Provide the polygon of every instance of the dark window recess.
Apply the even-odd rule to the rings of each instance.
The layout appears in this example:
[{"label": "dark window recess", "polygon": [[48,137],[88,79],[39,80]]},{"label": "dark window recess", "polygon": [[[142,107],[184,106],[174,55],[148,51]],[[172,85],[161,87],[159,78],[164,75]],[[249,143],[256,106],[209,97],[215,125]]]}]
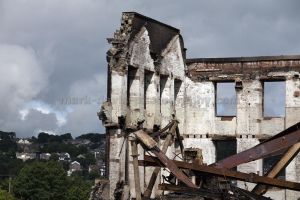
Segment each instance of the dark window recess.
[{"label": "dark window recess", "polygon": [[164,75],[160,75],[160,110],[161,112],[162,99],[162,95],[165,88],[167,82],[168,76]]},{"label": "dark window recess", "polygon": [[[263,174],[265,175],[271,170],[272,166],[276,164],[280,159],[282,155],[277,155],[279,156],[274,156],[266,158],[263,159]],[[277,178],[280,179],[284,180],[285,178],[285,169],[283,169],[279,174]]]},{"label": "dark window recess", "polygon": [[144,78],[144,109],[146,109],[147,104],[147,100],[148,94],[147,96],[148,90],[148,88],[151,83],[151,81],[153,77],[153,75],[154,73],[150,71],[146,70],[145,69]]},{"label": "dark window recess", "polygon": [[179,141],[176,139],[174,143],[174,147],[175,149],[179,149],[180,145]]},{"label": "dark window recess", "polygon": [[[216,161],[219,161],[228,157],[236,154],[237,150],[237,145],[236,140],[215,140],[214,142],[216,150]],[[236,170],[236,168],[233,169]]]},{"label": "dark window recess", "polygon": [[137,71],[137,69],[131,66],[128,66],[127,81],[127,106],[130,106],[131,88],[133,82],[135,78]]},{"label": "dark window recess", "polygon": [[265,81],[263,84],[263,109],[264,117],[285,117],[285,110],[286,92],[285,81]]},{"label": "dark window recess", "polygon": [[235,83],[233,82],[220,82],[216,83],[216,93],[215,97],[216,103],[216,116],[236,116],[237,109]]},{"label": "dark window recess", "polygon": [[182,81],[177,79],[175,79],[174,82],[174,101],[176,102],[177,97],[180,91],[181,85],[182,85]]}]

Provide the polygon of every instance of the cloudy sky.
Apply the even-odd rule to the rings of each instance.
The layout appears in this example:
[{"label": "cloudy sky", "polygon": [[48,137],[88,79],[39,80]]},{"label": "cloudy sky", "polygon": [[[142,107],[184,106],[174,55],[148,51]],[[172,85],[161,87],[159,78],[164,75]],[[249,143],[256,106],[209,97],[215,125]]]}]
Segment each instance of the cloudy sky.
[{"label": "cloudy sky", "polygon": [[213,0],[201,1],[197,0],[181,1],[170,0],[166,1],[158,0],[145,1],[139,0],[118,1],[112,0],[0,0],[0,96],[1,100],[0,109],[0,130],[7,131],[15,131],[18,136],[30,136],[35,135],[40,131],[47,131],[59,134],[70,132],[75,136],[86,132],[105,132],[96,114],[106,94],[106,66],[105,53],[109,47],[106,41],[120,25],[121,11],[136,11],[181,29],[188,52],[188,57],[215,57],[300,54],[300,1],[294,0],[281,1],[271,0],[233,1]]}]

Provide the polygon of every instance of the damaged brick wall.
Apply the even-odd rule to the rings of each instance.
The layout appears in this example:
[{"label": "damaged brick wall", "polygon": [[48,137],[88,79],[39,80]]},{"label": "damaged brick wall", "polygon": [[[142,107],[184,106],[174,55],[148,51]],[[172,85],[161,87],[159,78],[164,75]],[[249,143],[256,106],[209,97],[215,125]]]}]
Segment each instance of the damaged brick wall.
[{"label": "damaged brick wall", "polygon": [[[169,123],[174,115],[179,122],[179,129],[184,138],[184,146],[202,149],[204,162],[210,164],[216,162],[216,140],[236,140],[237,147],[236,151],[239,152],[257,144],[262,140],[274,135],[299,121],[300,111],[300,83],[299,78],[300,56],[245,57],[241,58],[208,58],[186,59],[183,40],[179,30],[170,26],[133,12],[127,12],[122,15],[121,28],[115,32],[114,37],[107,39],[111,46],[107,53],[108,69],[108,88],[107,101],[103,103],[99,116],[105,126],[109,143],[108,148],[108,175],[110,182],[110,195],[112,199],[117,182],[124,181],[124,195],[129,198],[135,197],[131,151],[128,135],[131,131],[142,127],[150,131],[163,127]],[[263,117],[263,104],[264,88],[262,84],[266,81],[285,81],[285,117]],[[216,86],[217,82],[231,82],[235,84],[236,100],[236,116],[227,116],[216,116]],[[300,160],[298,155],[290,164],[286,170],[286,180],[298,181],[300,174],[298,166]],[[265,195],[282,199],[297,199],[298,193],[286,190],[271,190]],[[237,169],[245,172],[262,173],[262,160],[240,165]],[[140,182],[142,190],[146,187],[152,171],[147,168],[147,170],[140,170]],[[172,159],[177,151],[174,144],[166,154]],[[139,159],[144,158],[143,150],[139,147]],[[158,195],[160,191],[155,189],[151,197]],[[253,187],[253,184],[243,185],[249,188]]]}]

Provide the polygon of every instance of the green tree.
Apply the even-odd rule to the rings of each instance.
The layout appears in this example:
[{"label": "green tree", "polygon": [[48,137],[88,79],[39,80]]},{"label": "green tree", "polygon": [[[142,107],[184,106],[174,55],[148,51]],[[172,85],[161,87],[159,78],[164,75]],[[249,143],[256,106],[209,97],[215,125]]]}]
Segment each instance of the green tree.
[{"label": "green tree", "polygon": [[73,138],[71,134],[72,133],[67,133],[60,135],[60,138],[63,140],[72,140]]},{"label": "green tree", "polygon": [[41,144],[46,143],[49,141],[51,136],[47,133],[43,132],[39,133],[37,140],[37,142]]},{"label": "green tree", "polygon": [[0,200],[14,200],[15,198],[5,190],[1,190],[0,188]]},{"label": "green tree", "polygon": [[58,154],[54,153],[52,153],[49,159],[52,161],[58,161],[59,159],[59,158]]},{"label": "green tree", "polygon": [[89,174],[88,178],[91,180],[93,180],[97,178],[100,178],[101,176],[99,171],[91,171]]},{"label": "green tree", "polygon": [[56,142],[61,143],[65,140],[71,140],[73,139],[71,133],[67,133],[60,135],[52,135],[44,132],[40,132],[38,136],[37,140],[34,141],[40,143],[38,144],[43,144],[51,142]]},{"label": "green tree", "polygon": [[63,168],[62,164],[56,161],[42,162],[38,162],[36,161],[31,163],[27,163],[22,169],[17,177],[13,183],[13,193],[17,199],[26,200],[84,200],[88,199],[92,186],[92,182],[83,179],[82,175],[75,176],[67,177],[65,170]]},{"label": "green tree", "polygon": [[63,168],[62,165],[57,162],[49,161],[51,162],[34,162],[26,165],[20,172],[14,183],[13,187],[13,191],[16,197],[20,199],[29,200],[58,199],[62,200],[66,199],[65,191],[67,190],[67,178],[66,173]]},{"label": "green tree", "polygon": [[85,157],[81,158],[78,158],[76,159],[81,165],[84,169],[88,169],[89,165],[95,164],[96,162],[96,160],[93,154],[89,153],[82,155]]},{"label": "green tree", "polygon": [[80,154],[83,154],[88,152],[88,151],[87,147],[81,145],[79,146],[78,147],[72,144],[66,144],[62,142],[50,142],[40,147],[40,151],[43,153],[50,153],[63,152],[67,152],[70,154],[71,158],[74,158]]},{"label": "green tree", "polygon": [[9,176],[10,175],[14,175],[18,174],[18,173],[23,166],[24,164],[22,160],[18,159],[7,154],[1,154],[1,151],[0,153],[0,173],[1,175],[5,175]]},{"label": "green tree", "polygon": [[14,155],[17,149],[17,145],[15,141],[15,133],[13,132],[6,132],[0,131],[0,150],[1,154],[2,152]]},{"label": "green tree", "polygon": [[82,177],[78,176],[73,176],[69,177],[69,187],[66,193],[67,199],[70,200],[87,200],[89,197],[92,185],[92,183],[88,181],[85,181]]},{"label": "green tree", "polygon": [[76,139],[86,139],[91,141],[92,142],[97,143],[102,141],[105,140],[106,136],[105,134],[93,133],[86,133],[88,134],[84,134],[80,136],[76,137]]}]

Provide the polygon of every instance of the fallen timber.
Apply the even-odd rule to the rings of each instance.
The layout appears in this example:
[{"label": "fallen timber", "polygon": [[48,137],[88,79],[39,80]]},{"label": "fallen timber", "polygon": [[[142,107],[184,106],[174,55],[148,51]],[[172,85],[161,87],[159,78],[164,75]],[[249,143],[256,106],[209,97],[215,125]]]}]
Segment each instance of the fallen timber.
[{"label": "fallen timber", "polygon": [[[175,120],[171,122],[171,126],[166,126],[166,128],[161,131],[163,132],[167,130],[167,128],[170,128],[170,133],[172,134],[168,134],[166,138],[162,147],[162,153],[166,153],[168,148],[172,141],[172,139],[174,132],[175,128],[177,128],[177,123]],[[153,189],[157,176],[159,175],[160,169],[159,167],[156,167],[153,172],[150,179],[148,186],[145,191],[144,193],[144,197],[149,198]]]},{"label": "fallen timber", "polygon": [[[177,161],[173,160],[172,162],[179,168],[192,170],[200,174],[203,174],[207,176],[213,175],[216,176],[230,178],[243,181],[255,183],[260,183],[266,185],[287,189],[298,191],[300,191],[300,183],[298,183],[271,178],[257,175],[258,174],[251,173],[251,174],[234,171],[229,170],[224,168],[222,169],[210,166],[200,165],[196,165],[193,163],[188,163],[181,161]],[[145,155],[144,159],[143,161],[139,161],[139,165],[142,166],[158,166],[165,167],[158,157],[154,157]]]},{"label": "fallen timber", "polygon": [[[266,176],[271,178],[275,178],[292,160],[298,153],[300,150],[300,142],[299,142],[295,144],[281,157],[281,159],[267,172]],[[257,194],[261,195],[267,192],[267,186],[265,185],[260,185],[258,184],[253,188],[252,192]]]},{"label": "fallen timber", "polygon": [[[228,198],[231,198],[229,197],[233,195],[231,194],[226,194],[222,193],[219,191],[213,191],[213,192],[206,189],[200,189],[202,188],[194,189],[188,187],[175,185],[167,184],[159,184],[158,187],[158,189],[165,191],[171,191],[184,194],[192,194],[190,193],[197,195],[207,198],[222,199]],[[240,195],[244,194],[244,198],[245,196],[247,200],[250,199],[269,200],[271,199],[266,197],[265,197],[257,195],[258,194],[252,193],[250,192],[237,187],[233,187],[232,189],[239,192],[240,193],[239,196],[241,200],[242,198],[243,197]]]},{"label": "fallen timber", "polygon": [[249,149],[241,152],[232,156],[226,158],[213,164],[213,166],[215,166],[219,168],[227,168],[229,169],[237,166],[241,164],[245,163],[259,159],[271,156],[275,153],[286,149],[290,147],[300,141],[300,130],[294,130],[292,128],[290,132],[284,131],[283,133],[285,134],[280,133],[279,136],[273,137],[273,139],[269,139],[269,140],[264,142]]},{"label": "fallen timber", "polygon": [[[139,130],[132,133],[134,139],[135,145],[139,144],[147,151],[156,156],[144,155],[144,160],[137,160],[137,155],[134,160],[134,173],[138,174],[138,166],[150,167],[155,167],[148,185],[143,195],[141,192],[140,186],[136,185],[136,199],[149,199],[155,183],[156,179],[159,174],[161,168],[167,168],[173,176],[177,178],[179,184],[159,184],[158,189],[166,191],[171,191],[184,194],[190,192],[198,195],[204,198],[212,199],[235,199],[236,196],[240,196],[236,199],[270,199],[262,196],[267,191],[269,186],[292,190],[296,191],[300,191],[300,183],[277,179],[276,178],[280,171],[284,169],[298,153],[300,149],[300,136],[299,123],[273,137],[247,150],[224,159],[209,166],[195,162],[178,161],[169,159],[165,154],[175,137],[180,141],[180,150],[183,155],[184,149],[178,129],[178,122],[175,119],[164,128],[154,134],[149,134],[143,130]],[[236,180],[253,183],[257,184],[251,192],[232,185],[231,188],[235,188],[234,192],[227,190],[219,192],[212,191],[206,186],[198,185],[193,182],[187,172],[187,169],[197,177],[201,177],[201,179],[210,180],[214,178]],[[244,163],[259,159],[269,157],[280,153],[284,152],[279,161],[275,163],[265,176],[260,176],[253,173],[246,173],[230,170],[232,168]],[[165,139],[161,151],[159,148],[157,142],[153,139],[164,135]],[[139,177],[135,175],[135,183],[139,184]]]},{"label": "fallen timber", "polygon": [[195,186],[188,177],[180,170],[178,168],[175,163],[168,159],[168,158],[158,147],[156,142],[145,132],[142,130],[138,130],[140,131],[135,132],[135,134],[139,141],[143,142],[144,145],[151,150],[152,153],[159,157],[161,162],[165,164],[164,165],[172,171],[172,174],[176,176],[176,178],[177,178],[183,182],[188,186],[194,188],[196,188],[196,184]]}]

